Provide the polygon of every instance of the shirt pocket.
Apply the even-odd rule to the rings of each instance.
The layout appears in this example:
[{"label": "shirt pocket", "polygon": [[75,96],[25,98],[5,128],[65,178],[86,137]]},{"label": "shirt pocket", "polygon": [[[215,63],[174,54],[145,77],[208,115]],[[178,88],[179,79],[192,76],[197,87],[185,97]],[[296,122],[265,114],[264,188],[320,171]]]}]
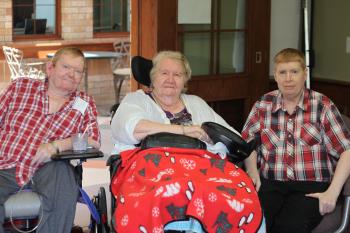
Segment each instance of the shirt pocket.
[{"label": "shirt pocket", "polygon": [[297,140],[299,145],[305,147],[313,147],[321,144],[322,142],[322,137],[320,128],[315,125],[308,123],[307,123],[302,126],[300,131],[300,135]]},{"label": "shirt pocket", "polygon": [[274,130],[270,128],[263,128],[261,132],[261,149],[262,155],[265,159],[266,161],[271,160],[275,156],[278,149],[282,149],[283,147],[283,143],[285,138],[285,134],[283,131],[279,130]]}]

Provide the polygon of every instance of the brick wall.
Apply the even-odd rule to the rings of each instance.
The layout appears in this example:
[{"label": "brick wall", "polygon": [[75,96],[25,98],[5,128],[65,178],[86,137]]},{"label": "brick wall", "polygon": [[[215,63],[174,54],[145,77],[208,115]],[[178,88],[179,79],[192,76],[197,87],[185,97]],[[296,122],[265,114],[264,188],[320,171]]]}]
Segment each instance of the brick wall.
[{"label": "brick wall", "polygon": [[2,41],[7,42],[12,41],[12,1],[10,0],[1,0],[0,3],[0,41]]},{"label": "brick wall", "polygon": [[62,20],[61,24],[62,28],[62,38],[67,39],[73,39],[92,38],[93,34],[93,13],[92,0],[62,0]]},{"label": "brick wall", "polygon": [[[113,76],[110,64],[111,61],[108,59],[94,59],[92,60],[88,60],[88,74],[89,72],[88,81],[88,93],[94,97],[100,115],[108,115],[111,107],[113,105],[116,103],[116,99]],[[123,83],[121,90],[121,100],[125,95],[126,93],[130,91],[130,79],[126,79]]]},{"label": "brick wall", "polygon": [[[109,43],[111,44],[115,41],[126,40],[129,38],[124,36],[119,38],[93,38],[93,0],[62,0],[61,3],[61,24],[62,28],[61,33],[62,40],[39,41],[41,43],[59,43],[63,45],[78,44],[88,44]],[[99,113],[103,115],[107,115],[111,106],[116,103],[115,92],[113,82],[113,77],[110,65],[110,61],[107,59],[93,59],[88,62],[89,75],[88,78],[88,93],[92,95],[96,101]],[[0,0],[0,45],[6,45],[15,47],[34,46],[38,41],[13,41],[12,34],[12,0]],[[10,83],[10,73],[7,64],[4,60],[0,60],[0,93]],[[121,94],[123,96],[130,91],[130,80],[126,80],[123,84]],[[84,89],[84,82],[82,82],[79,89]]]}]

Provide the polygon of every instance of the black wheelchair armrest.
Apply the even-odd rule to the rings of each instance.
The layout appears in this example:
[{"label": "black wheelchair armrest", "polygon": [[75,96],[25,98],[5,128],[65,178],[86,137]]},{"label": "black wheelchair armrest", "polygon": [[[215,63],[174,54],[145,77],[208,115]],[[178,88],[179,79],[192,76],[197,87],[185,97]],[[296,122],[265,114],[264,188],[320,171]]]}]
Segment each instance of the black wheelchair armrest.
[{"label": "black wheelchair armrest", "polygon": [[[238,163],[242,161],[248,157],[255,148],[255,140],[253,140],[248,143],[244,140],[237,134],[221,125],[214,122],[204,122],[201,126],[211,139],[214,143],[221,142],[226,145],[229,152],[228,155],[228,160],[234,163]],[[206,144],[198,139],[183,135],[176,134],[164,132],[151,135],[149,135],[144,139],[143,139],[140,145],[141,149],[145,149],[159,147],[173,147],[180,148],[203,149],[207,149]]]},{"label": "black wheelchair armrest", "polygon": [[345,196],[350,196],[350,176],[349,176],[346,181],[343,187],[343,193],[341,193]]},{"label": "black wheelchair armrest", "polygon": [[146,149],[158,147],[174,147],[179,148],[200,149],[206,149],[206,144],[198,139],[191,137],[183,135],[170,133],[162,132],[163,133],[158,133],[151,135],[149,135],[141,141],[141,149]]},{"label": "black wheelchair armrest", "polygon": [[342,219],[340,227],[339,227],[337,232],[341,232],[340,228],[341,229],[345,231],[347,230],[345,229],[349,229],[350,215],[350,176],[349,176],[343,187],[343,191],[342,194],[344,197],[344,202],[342,208]]},{"label": "black wheelchair armrest", "polygon": [[118,154],[113,154],[115,155],[111,155],[108,159],[106,163],[107,166],[110,166],[114,164],[115,162],[120,160],[121,158],[122,157]]},{"label": "black wheelchair armrest", "polygon": [[318,224],[316,228],[313,229],[311,233],[326,233],[324,232],[342,233],[349,232],[350,212],[350,178],[349,176],[343,187],[343,191],[341,195],[339,196],[336,207],[334,211],[325,215],[322,219],[322,221]]},{"label": "black wheelchair armrest", "polygon": [[113,154],[115,155],[111,155],[108,159],[106,163],[106,164],[109,168],[110,174],[110,178],[112,179],[117,171],[122,162],[121,157],[119,154]]},{"label": "black wheelchair armrest", "polygon": [[51,158],[51,159],[55,161],[70,160],[79,159],[85,161],[86,159],[95,158],[100,158],[104,156],[103,152],[102,152],[97,149],[93,148],[90,148],[85,151],[75,151],[71,150],[63,151],[57,154],[52,155]]},{"label": "black wheelchair armrest", "polygon": [[240,137],[241,136],[221,125],[217,123],[213,122],[204,122],[201,127],[208,135],[214,143],[221,142],[226,145],[229,152],[228,156],[228,160],[234,163],[240,162],[246,159],[251,153],[255,148],[255,140],[253,140],[248,143]]}]

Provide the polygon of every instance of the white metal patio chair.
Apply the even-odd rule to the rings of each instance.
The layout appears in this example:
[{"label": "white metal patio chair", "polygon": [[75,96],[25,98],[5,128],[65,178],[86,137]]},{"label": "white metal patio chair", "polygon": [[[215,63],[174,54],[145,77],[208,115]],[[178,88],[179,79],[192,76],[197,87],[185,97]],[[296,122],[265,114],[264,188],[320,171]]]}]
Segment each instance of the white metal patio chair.
[{"label": "white metal patio chair", "polygon": [[23,61],[23,52],[20,50],[16,48],[6,46],[2,46],[4,55],[5,55],[6,61],[9,67],[11,75],[11,80],[13,80],[19,77],[23,77],[24,76],[37,79],[44,79],[45,77],[45,73],[41,70],[34,67],[34,66],[43,64],[44,63],[40,62],[27,63]]},{"label": "white metal patio chair", "polygon": [[114,84],[116,99],[116,100],[117,105],[120,101],[120,94],[122,86],[123,83],[125,79],[129,78],[131,73],[130,64],[130,42],[128,41],[118,41],[113,44],[113,46],[116,52],[120,55],[116,58],[111,60],[111,68],[112,66]]}]

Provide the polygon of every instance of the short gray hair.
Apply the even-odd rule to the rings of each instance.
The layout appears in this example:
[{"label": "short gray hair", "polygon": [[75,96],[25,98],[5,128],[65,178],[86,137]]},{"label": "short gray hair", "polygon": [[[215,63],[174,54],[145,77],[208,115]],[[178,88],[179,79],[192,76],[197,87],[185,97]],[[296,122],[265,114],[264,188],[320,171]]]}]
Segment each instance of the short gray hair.
[{"label": "short gray hair", "polygon": [[152,60],[153,66],[150,72],[151,83],[151,87],[156,73],[157,72],[159,71],[159,65],[162,60],[168,58],[176,61],[180,63],[184,68],[185,74],[184,72],[185,84],[185,88],[187,83],[190,80],[192,71],[191,70],[189,63],[186,57],[181,53],[177,51],[160,51]]},{"label": "short gray hair", "polygon": [[84,56],[84,54],[79,48],[75,47],[63,47],[56,51],[51,61],[54,64],[52,65],[56,65],[57,61],[61,58],[62,55],[69,55],[75,57],[81,57],[84,62],[84,71],[86,68],[86,60]]}]

